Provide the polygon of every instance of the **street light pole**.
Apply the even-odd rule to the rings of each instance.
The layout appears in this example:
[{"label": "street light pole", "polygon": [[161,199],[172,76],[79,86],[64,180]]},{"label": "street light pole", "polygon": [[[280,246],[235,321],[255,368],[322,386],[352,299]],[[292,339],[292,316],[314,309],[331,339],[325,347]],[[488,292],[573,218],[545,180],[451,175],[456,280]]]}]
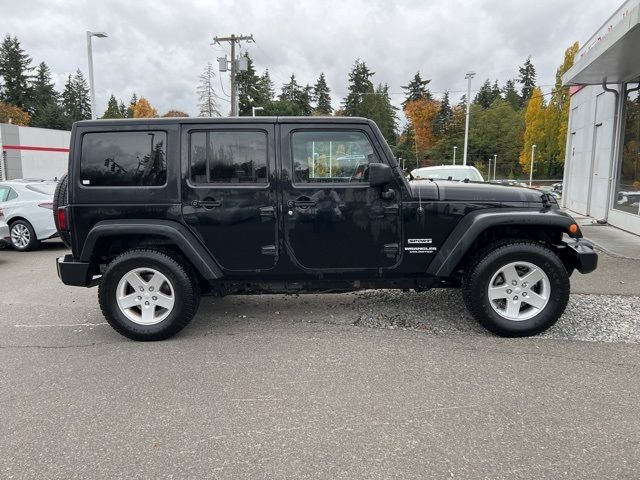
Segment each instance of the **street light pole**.
[{"label": "street light pole", "polygon": [[496,176],[497,162],[497,154],[494,154],[494,173],[493,177],[494,181],[496,180]]},{"label": "street light pole", "polygon": [[530,174],[529,187],[533,186],[532,185],[533,172],[534,164],[534,160],[535,156],[536,144],[532,145],[531,163],[530,168]]},{"label": "street light pole", "polygon": [[256,106],[252,107],[252,115],[253,117],[257,116],[255,114],[256,111],[260,111],[264,110],[264,107],[254,107]]},{"label": "street light pole", "polygon": [[487,181],[490,182],[491,180],[491,173],[492,169],[491,164],[492,166],[492,161],[491,156],[488,161],[488,170]]},{"label": "street light pole", "polygon": [[468,81],[466,101],[466,109],[465,132],[464,144],[463,161],[463,165],[467,165],[468,139],[469,128],[470,110],[470,103],[471,83],[471,79],[475,76],[475,72],[471,71],[466,73],[465,77]]},{"label": "street light pole", "polygon": [[87,46],[88,58],[89,80],[90,85],[91,105],[91,118],[96,119],[95,91],[94,76],[93,69],[92,46],[92,37],[94,36],[99,38],[103,38],[107,37],[107,34],[103,32],[96,32],[86,31]]},{"label": "street light pole", "polygon": [[453,165],[456,165],[456,154],[457,146],[453,146]]}]

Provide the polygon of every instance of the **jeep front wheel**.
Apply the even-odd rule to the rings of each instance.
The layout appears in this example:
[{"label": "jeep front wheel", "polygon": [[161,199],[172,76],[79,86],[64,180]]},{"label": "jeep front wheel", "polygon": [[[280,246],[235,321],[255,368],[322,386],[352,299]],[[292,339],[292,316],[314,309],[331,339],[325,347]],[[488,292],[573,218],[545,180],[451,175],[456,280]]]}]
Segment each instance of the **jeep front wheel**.
[{"label": "jeep front wheel", "polygon": [[468,309],[479,322],[490,331],[498,335],[511,337],[532,335],[548,329],[557,321],[566,308],[570,290],[569,275],[563,263],[553,251],[539,243],[527,241],[512,241],[490,246],[478,255],[463,283],[463,296]]},{"label": "jeep front wheel", "polygon": [[109,324],[122,335],[135,340],[144,341],[162,340],[172,336],[184,328],[196,313],[200,297],[199,285],[188,266],[163,252],[144,249],[135,249],[124,253],[111,262],[103,275],[99,289],[99,302],[103,313]]}]

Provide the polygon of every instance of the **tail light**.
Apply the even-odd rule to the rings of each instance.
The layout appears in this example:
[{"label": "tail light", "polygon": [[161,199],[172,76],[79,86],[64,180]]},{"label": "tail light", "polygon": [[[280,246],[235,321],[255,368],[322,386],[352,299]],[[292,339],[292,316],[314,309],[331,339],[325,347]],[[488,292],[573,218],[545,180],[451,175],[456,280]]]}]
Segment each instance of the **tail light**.
[{"label": "tail light", "polygon": [[48,209],[53,210],[53,203],[51,202],[46,202],[38,204],[38,206],[44,208]]},{"label": "tail light", "polygon": [[57,211],[58,226],[59,230],[60,231],[68,231],[69,227],[66,207],[59,207]]}]

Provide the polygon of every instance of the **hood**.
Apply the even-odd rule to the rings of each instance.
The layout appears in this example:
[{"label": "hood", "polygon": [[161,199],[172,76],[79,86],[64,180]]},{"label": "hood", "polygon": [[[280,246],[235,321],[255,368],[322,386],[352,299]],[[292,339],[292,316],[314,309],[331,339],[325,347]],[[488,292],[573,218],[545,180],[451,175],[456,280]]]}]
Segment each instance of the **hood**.
[{"label": "hood", "polygon": [[451,201],[461,201],[518,202],[537,203],[556,202],[541,191],[534,189],[478,182],[464,182],[444,180],[428,181],[411,181],[410,183],[414,197],[418,197],[418,193],[423,200],[433,199],[433,190],[437,190],[437,198],[440,200]]}]

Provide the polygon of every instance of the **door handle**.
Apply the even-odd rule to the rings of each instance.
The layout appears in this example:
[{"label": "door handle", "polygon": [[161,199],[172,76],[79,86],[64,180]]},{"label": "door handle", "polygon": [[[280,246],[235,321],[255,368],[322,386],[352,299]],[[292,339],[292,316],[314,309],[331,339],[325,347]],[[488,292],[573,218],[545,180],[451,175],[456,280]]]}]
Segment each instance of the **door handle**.
[{"label": "door handle", "polygon": [[309,199],[301,199],[297,200],[289,201],[288,204],[289,207],[296,207],[305,208],[312,207],[316,205],[316,201]]},{"label": "door handle", "polygon": [[206,208],[211,208],[220,207],[221,205],[221,201],[209,200],[202,201],[198,200],[192,200],[191,205],[195,208],[203,207]]},{"label": "door handle", "polygon": [[259,209],[260,215],[264,221],[270,218],[274,218],[275,216],[275,208],[272,206],[266,206],[264,207],[260,207]]}]

